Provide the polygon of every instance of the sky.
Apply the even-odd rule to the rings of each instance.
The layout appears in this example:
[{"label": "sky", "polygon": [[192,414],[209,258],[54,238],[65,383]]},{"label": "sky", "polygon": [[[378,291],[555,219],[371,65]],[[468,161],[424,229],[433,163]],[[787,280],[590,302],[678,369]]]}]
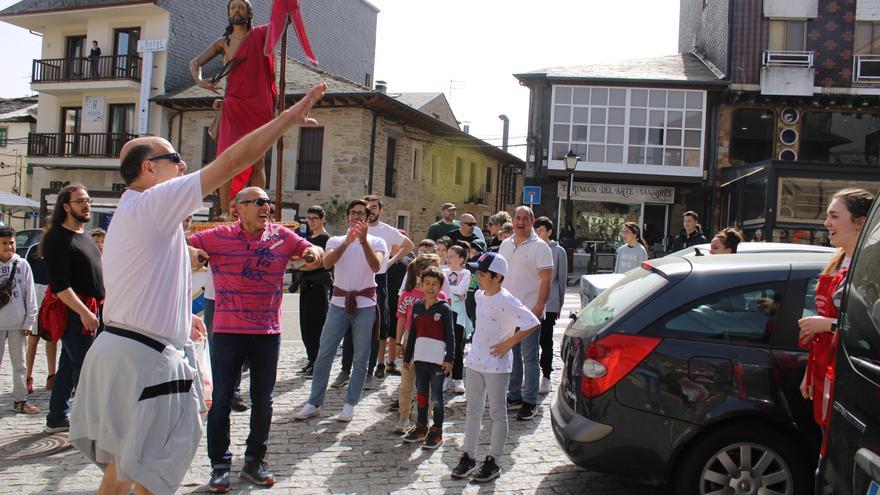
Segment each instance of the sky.
[{"label": "sky", "polygon": [[[389,93],[410,92],[444,92],[459,122],[470,125],[470,134],[496,145],[501,146],[502,122],[497,116],[504,114],[510,118],[510,152],[525,159],[529,93],[511,74],[558,66],[600,63],[677,53],[679,0],[544,0],[540,2],[514,0],[368,0],[379,9],[374,80],[386,80]],[[29,82],[32,60],[40,57],[40,38],[22,29],[0,22],[0,38],[6,48],[0,60],[5,74],[0,80],[0,97],[14,97],[30,94]],[[18,1],[0,0],[0,10]]]}]

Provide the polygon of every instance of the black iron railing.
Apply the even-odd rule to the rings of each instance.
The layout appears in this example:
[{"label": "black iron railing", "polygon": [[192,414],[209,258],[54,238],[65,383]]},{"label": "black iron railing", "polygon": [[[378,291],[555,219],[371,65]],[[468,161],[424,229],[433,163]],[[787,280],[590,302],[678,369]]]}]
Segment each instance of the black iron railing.
[{"label": "black iron railing", "polygon": [[95,80],[129,80],[140,81],[142,64],[141,58],[136,55],[116,55],[96,57],[45,59],[34,60],[32,68],[32,83],[51,82],[65,82]]},{"label": "black iron railing", "polygon": [[128,141],[138,136],[126,133],[30,133],[28,140],[28,155],[39,157],[90,157],[113,158],[118,157],[122,146]]}]

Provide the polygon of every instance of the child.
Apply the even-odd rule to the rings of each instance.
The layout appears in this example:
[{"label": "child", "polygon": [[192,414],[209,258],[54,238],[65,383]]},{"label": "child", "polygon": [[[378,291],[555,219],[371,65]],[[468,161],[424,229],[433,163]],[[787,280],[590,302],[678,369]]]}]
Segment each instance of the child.
[{"label": "child", "polygon": [[26,347],[26,338],[35,322],[37,315],[36,297],[33,278],[30,265],[22,258],[16,254],[15,229],[3,225],[0,229],[0,361],[1,363],[6,342],[8,342],[13,378],[13,387],[14,411],[30,415],[40,413],[39,409],[27,402],[27,389],[26,382],[27,370],[25,361]]},{"label": "child", "polygon": [[[430,267],[439,267],[440,263],[439,255],[434,254],[418,255],[407,269],[407,275],[398,301],[397,316],[396,339],[398,356],[402,358],[408,332],[411,327],[412,319],[412,311],[416,302],[420,301],[424,298],[424,294],[419,286],[419,281],[420,274]],[[399,420],[393,431],[398,434],[407,432],[411,410],[413,391],[415,383],[415,375],[412,369],[402,368],[401,373],[401,380],[399,386],[399,397],[396,403],[399,409]],[[445,292],[441,291],[437,299],[446,301],[447,297]],[[391,404],[393,410],[395,404]]]},{"label": "child", "polygon": [[[443,443],[442,430],[444,416],[443,379],[452,371],[452,356],[455,346],[453,334],[453,314],[447,302],[438,300],[438,296],[445,277],[437,267],[429,267],[420,274],[420,283],[424,299],[415,303],[412,309],[412,321],[404,357],[404,368],[409,370],[414,367],[418,404],[417,409],[418,413],[416,426],[407,432],[404,441],[408,443],[423,442],[422,449],[435,449]],[[429,397],[433,400],[433,425],[429,430],[427,426]]]},{"label": "child", "polygon": [[465,478],[477,470],[476,459],[477,444],[480,436],[482,416],[487,396],[492,424],[491,440],[489,453],[473,478],[474,482],[487,482],[499,476],[501,472],[496,460],[502,454],[508,431],[506,400],[509,376],[512,369],[512,347],[540,327],[539,319],[515,297],[502,287],[502,283],[508,272],[507,262],[503,256],[490,252],[482,255],[476,263],[469,263],[468,268],[477,273],[480,290],[476,294],[477,311],[476,326],[470,351],[466,362],[467,370],[466,397],[467,407],[464,446],[464,451],[457,466],[452,471],[452,478]]},{"label": "child", "polygon": [[614,273],[624,273],[634,268],[639,267],[642,262],[648,259],[646,244],[641,235],[641,231],[637,223],[631,222],[625,222],[621,230],[621,235],[623,239],[624,243],[617,251]]},{"label": "child", "polygon": [[448,268],[444,269],[444,273],[450,285],[451,306],[454,313],[454,322],[455,350],[451,379],[452,391],[456,393],[465,393],[463,379],[463,358],[465,342],[465,331],[469,336],[473,330],[471,322],[467,315],[465,306],[471,274],[464,266],[467,259],[467,249],[460,245],[454,245],[449,248],[447,255]]},{"label": "child", "polygon": [[441,258],[441,263],[446,263],[446,257],[449,247],[454,243],[448,236],[443,236],[436,241],[436,252]]}]

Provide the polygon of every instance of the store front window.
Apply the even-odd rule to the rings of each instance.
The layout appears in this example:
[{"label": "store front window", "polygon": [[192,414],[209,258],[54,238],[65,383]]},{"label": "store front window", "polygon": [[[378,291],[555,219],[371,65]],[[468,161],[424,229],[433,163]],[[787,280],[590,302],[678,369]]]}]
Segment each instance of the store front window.
[{"label": "store front window", "polygon": [[743,193],[744,194],[743,209],[743,223],[746,224],[764,221],[766,206],[767,184],[767,178],[763,177],[750,183],[746,183]]},{"label": "store front window", "polygon": [[[780,177],[779,182],[779,187],[777,207],[777,222],[823,224],[825,220],[825,213],[832,196],[838,191],[855,185],[850,181],[806,178]],[[858,186],[871,190],[880,190],[880,182],[870,181],[859,182]]]},{"label": "store front window", "polygon": [[625,222],[632,222],[639,223],[641,216],[641,205],[636,205],[607,202],[581,201],[575,200],[573,205],[575,234],[579,243],[589,250],[599,252],[613,252],[621,243],[620,231]]},{"label": "store front window", "polygon": [[804,113],[800,149],[800,160],[848,164],[880,165],[880,118],[877,114],[854,112],[834,112],[812,111]]}]

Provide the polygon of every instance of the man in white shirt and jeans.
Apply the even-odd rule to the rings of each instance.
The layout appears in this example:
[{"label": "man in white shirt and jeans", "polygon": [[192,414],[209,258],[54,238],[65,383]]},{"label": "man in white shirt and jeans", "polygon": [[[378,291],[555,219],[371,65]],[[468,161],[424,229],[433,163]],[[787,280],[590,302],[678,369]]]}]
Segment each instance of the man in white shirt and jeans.
[{"label": "man in white shirt and jeans", "polygon": [[120,154],[120,172],[128,187],[121,198],[108,232],[103,260],[106,295],[104,311],[106,330],[98,336],[84,362],[71,417],[70,442],[105,471],[98,494],[127,494],[134,483],[136,493],[173,493],[178,489],[199,445],[201,434],[200,404],[201,384],[189,337],[204,338],[204,325],[191,312],[191,259],[196,253],[187,249],[181,222],[201,207],[204,198],[261,157],[293,125],[316,125],[309,117],[310,108],[322,97],[327,85],[322,83],[312,88],[299,102],[268,123],[238,141],[202,170],[180,177],[187,166],[167,140],[157,137],[141,137],[125,143]]},{"label": "man in white shirt and jeans", "polygon": [[[542,318],[551,288],[554,263],[553,255],[549,245],[538,237],[533,227],[535,217],[530,207],[521,206],[516,209],[513,219],[514,236],[503,241],[499,248],[499,253],[507,260],[509,272],[504,281],[505,288],[531,310],[538,319]],[[519,408],[517,420],[525,420],[533,418],[537,413],[537,403],[541,370],[539,364],[539,350],[540,332],[534,332],[513,348],[513,366],[508,387],[508,408]],[[526,382],[523,391],[523,378]]]}]

